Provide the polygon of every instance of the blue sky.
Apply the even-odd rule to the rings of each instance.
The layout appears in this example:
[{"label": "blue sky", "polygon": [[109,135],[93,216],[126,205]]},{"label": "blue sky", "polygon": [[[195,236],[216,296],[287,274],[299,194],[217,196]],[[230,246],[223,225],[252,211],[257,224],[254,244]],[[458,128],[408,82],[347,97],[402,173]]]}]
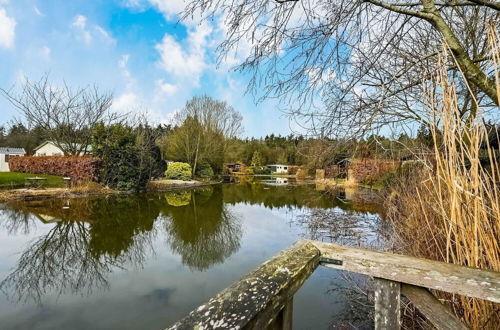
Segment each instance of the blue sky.
[{"label": "blue sky", "polygon": [[[272,101],[255,104],[253,98],[245,93],[248,78],[229,69],[244,56],[245,44],[241,53],[217,67],[215,49],[224,36],[225,29],[221,22],[202,23],[190,21],[177,24],[179,18],[177,14],[183,7],[184,0],[0,0],[0,86],[4,88],[19,87],[25,77],[36,81],[45,73],[50,73],[51,80],[56,83],[66,82],[72,86],[84,86],[96,83],[100,88],[114,92],[114,110],[128,113],[147,112],[153,122],[168,122],[174,112],[182,107],[188,99],[195,95],[206,94],[218,99],[225,100],[243,114],[245,131],[243,135],[259,137],[268,134],[290,134],[289,120],[277,109],[277,105]],[[2,98],[0,102],[0,124],[8,123],[18,114],[14,108]]]}]

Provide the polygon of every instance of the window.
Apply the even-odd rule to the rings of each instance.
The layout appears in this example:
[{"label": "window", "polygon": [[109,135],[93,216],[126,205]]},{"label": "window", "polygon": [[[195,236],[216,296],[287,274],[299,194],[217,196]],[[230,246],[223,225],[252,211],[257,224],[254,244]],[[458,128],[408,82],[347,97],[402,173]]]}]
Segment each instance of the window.
[{"label": "window", "polygon": [[287,170],[289,168],[285,166],[284,169],[285,170]]}]

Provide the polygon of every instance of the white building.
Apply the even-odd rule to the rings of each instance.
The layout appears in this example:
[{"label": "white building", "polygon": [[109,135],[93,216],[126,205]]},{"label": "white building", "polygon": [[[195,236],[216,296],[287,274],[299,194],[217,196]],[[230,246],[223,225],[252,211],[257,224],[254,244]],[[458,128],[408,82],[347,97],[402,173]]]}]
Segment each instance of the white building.
[{"label": "white building", "polygon": [[277,173],[284,174],[288,173],[288,165],[278,164],[270,164],[272,165],[267,165],[266,167],[271,170],[272,173]]},{"label": "white building", "polygon": [[10,171],[8,162],[12,157],[16,157],[23,156],[26,154],[25,150],[22,148],[8,148],[0,147],[0,172],[8,172]]},{"label": "white building", "polygon": [[[50,141],[46,141],[34,149],[35,153],[34,156],[63,156],[64,154],[63,150],[57,146],[54,142]],[[91,152],[91,148],[89,145],[86,150],[80,153],[80,157]],[[79,147],[79,145],[76,146]]]}]

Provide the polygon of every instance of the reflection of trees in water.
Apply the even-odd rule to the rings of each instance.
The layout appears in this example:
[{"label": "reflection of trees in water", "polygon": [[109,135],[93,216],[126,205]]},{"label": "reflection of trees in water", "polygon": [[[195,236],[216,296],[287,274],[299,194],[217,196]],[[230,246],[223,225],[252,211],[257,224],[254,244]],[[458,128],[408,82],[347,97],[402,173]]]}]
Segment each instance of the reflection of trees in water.
[{"label": "reflection of trees in water", "polygon": [[0,205],[0,219],[4,219],[0,224],[1,227],[5,228],[8,233],[12,235],[21,234],[25,235],[29,234],[31,229],[35,224],[37,220],[33,217],[31,213],[22,211],[14,210],[4,205]]},{"label": "reflection of trees in water", "polygon": [[329,208],[335,206],[335,201],[331,198],[311,188],[311,185],[294,185],[272,186],[259,183],[250,183],[245,181],[239,184],[226,185],[223,187],[224,195],[224,202],[234,205],[234,204],[241,203],[252,205],[263,205],[268,208],[280,208],[285,207],[289,208],[304,207]]},{"label": "reflection of trees in water", "polygon": [[94,288],[108,286],[104,275],[109,273],[112,267],[120,264],[119,260],[109,257],[96,258],[87,247],[90,239],[89,225],[81,222],[59,222],[47,234],[35,240],[21,255],[15,268],[0,284],[0,289],[10,295],[15,296],[17,300],[25,301],[31,298],[36,302],[40,302],[44,294],[51,291],[61,294],[66,292],[75,293],[89,293]]},{"label": "reflection of trees in water", "polygon": [[341,275],[342,281],[338,280],[331,282],[330,289],[326,292],[336,299],[345,303],[345,307],[340,314],[335,315],[331,320],[330,329],[374,329],[374,298],[372,285],[372,281],[365,276],[353,273],[344,273]]},{"label": "reflection of trees in water", "polygon": [[[384,248],[388,241],[388,226],[383,219],[383,210],[381,206],[380,197],[369,190],[359,189],[347,189],[332,189],[326,192],[330,197],[336,199],[338,207],[329,209],[310,209],[295,219],[306,229],[306,236],[312,239],[326,241],[343,245],[370,248]],[[328,292],[335,299],[345,304],[344,309],[341,313],[333,316],[330,326],[331,329],[372,329],[374,306],[372,283],[366,276],[346,272],[342,272],[338,278],[331,282]]]},{"label": "reflection of trees in water", "polygon": [[297,221],[306,228],[306,237],[315,240],[327,241],[343,245],[368,247],[369,246],[379,246],[383,238],[383,233],[380,229],[381,223],[379,216],[366,213],[362,213],[337,209],[312,209],[297,217]]},{"label": "reflection of trees in water", "polygon": [[152,243],[157,234],[157,227],[155,223],[160,214],[159,203],[143,195],[139,196],[121,196],[109,201],[104,200],[99,202],[93,207],[92,216],[93,221],[90,227],[91,239],[89,242],[89,248],[96,258],[103,256],[110,256],[116,258],[126,259],[126,262],[138,266],[142,265],[146,256],[149,251],[153,251],[152,247]]},{"label": "reflection of trees in water", "polygon": [[242,234],[241,225],[238,218],[227,209],[223,202],[221,186],[215,187],[206,187],[194,190],[190,197],[190,203],[186,205],[166,208],[162,211],[167,218],[165,222],[168,234],[168,241],[173,251],[181,256],[184,264],[193,269],[204,270],[217,263],[221,263],[239,249]]},{"label": "reflection of trees in water", "polygon": [[[307,237],[316,240],[326,241],[338,244],[351,246],[376,248],[384,245],[386,234],[383,230],[384,225],[379,215],[337,209],[313,209],[304,214],[298,216],[298,220],[305,228]],[[328,292],[332,298],[345,304],[344,310],[339,314],[333,315],[330,327],[332,329],[373,329],[373,292],[370,281],[364,276],[352,273],[343,272],[330,284]]]},{"label": "reflection of trees in water", "polygon": [[[64,213],[64,219],[55,219],[55,225],[47,234],[35,239],[21,255],[14,270],[0,284],[0,289],[17,300],[26,301],[30,299],[40,303],[44,294],[52,292],[58,295],[65,293],[90,294],[95,288],[107,288],[106,276],[116,267],[122,268],[126,265],[141,266],[148,251],[152,251],[152,240],[156,232],[153,224],[159,213],[158,208],[137,198],[118,198],[109,200],[103,199],[87,200],[83,203],[73,202],[71,212]],[[33,224],[34,216],[28,216],[28,211],[21,211],[18,204],[17,209],[5,212],[7,226],[15,228],[14,223],[20,223],[27,227]],[[64,201],[51,201],[52,211],[46,204],[42,207],[28,207],[29,211],[42,210],[46,216],[52,216],[61,212]],[[75,221],[69,220],[71,214],[78,214],[80,212],[89,216],[89,222]],[[84,205],[85,209],[78,208]]]},{"label": "reflection of trees in water", "polygon": [[[167,224],[168,240],[173,251],[181,255],[184,263],[193,268],[203,270],[216,263],[222,262],[239,248],[242,233],[240,224],[235,217],[223,204],[220,187],[214,192],[211,186],[191,192],[175,193],[172,199],[153,195],[127,196],[116,196],[109,198],[95,198],[76,200],[50,200],[41,202],[13,203],[2,209],[2,225],[10,233],[29,233],[31,226],[41,225],[39,221],[50,222],[49,226],[53,226],[48,233],[36,239],[22,253],[14,269],[0,284],[0,289],[16,300],[24,301],[31,300],[40,303],[45,294],[52,293],[58,295],[67,293],[91,294],[93,290],[108,287],[107,277],[114,269],[129,266],[141,268],[148,254],[154,253],[153,241],[161,228],[162,222],[156,221],[161,213],[168,217]],[[168,201],[173,202],[176,206],[169,205]]]}]

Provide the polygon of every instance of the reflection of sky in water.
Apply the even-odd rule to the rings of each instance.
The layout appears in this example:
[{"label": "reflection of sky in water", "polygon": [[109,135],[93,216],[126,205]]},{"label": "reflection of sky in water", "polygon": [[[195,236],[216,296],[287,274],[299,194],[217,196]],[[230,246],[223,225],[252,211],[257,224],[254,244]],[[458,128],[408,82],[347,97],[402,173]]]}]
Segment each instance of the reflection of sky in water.
[{"label": "reflection of sky in water", "polygon": [[[172,251],[165,229],[165,223],[173,220],[166,215],[155,221],[147,241],[142,248],[141,262],[126,262],[122,265],[125,269],[113,267],[113,271],[105,275],[109,287],[95,290],[88,294],[84,293],[76,294],[66,293],[59,295],[50,292],[43,295],[41,307],[30,302],[16,304],[7,300],[5,295],[0,293],[0,329],[28,328],[39,329],[69,328],[74,329],[108,329],[112,328],[129,329],[158,329],[166,327],[257,266],[304,236],[304,226],[293,220],[296,216],[306,214],[310,209],[291,205],[269,208],[260,203],[235,202],[229,197],[230,205],[226,205],[227,211],[240,221],[241,235],[238,249],[229,254],[222,263],[217,262],[201,270],[183,264],[183,257]],[[325,268],[319,268],[294,298],[294,325],[296,329],[326,328],[335,315],[342,311],[342,299],[325,294],[339,273]],[[29,247],[36,238],[47,234],[56,224],[44,224],[34,220],[28,234],[9,234],[2,224],[5,220],[5,215],[0,215],[0,279],[4,279],[15,265],[22,251]],[[181,209],[168,209],[172,216]],[[294,194],[292,189],[286,194]]]}]

